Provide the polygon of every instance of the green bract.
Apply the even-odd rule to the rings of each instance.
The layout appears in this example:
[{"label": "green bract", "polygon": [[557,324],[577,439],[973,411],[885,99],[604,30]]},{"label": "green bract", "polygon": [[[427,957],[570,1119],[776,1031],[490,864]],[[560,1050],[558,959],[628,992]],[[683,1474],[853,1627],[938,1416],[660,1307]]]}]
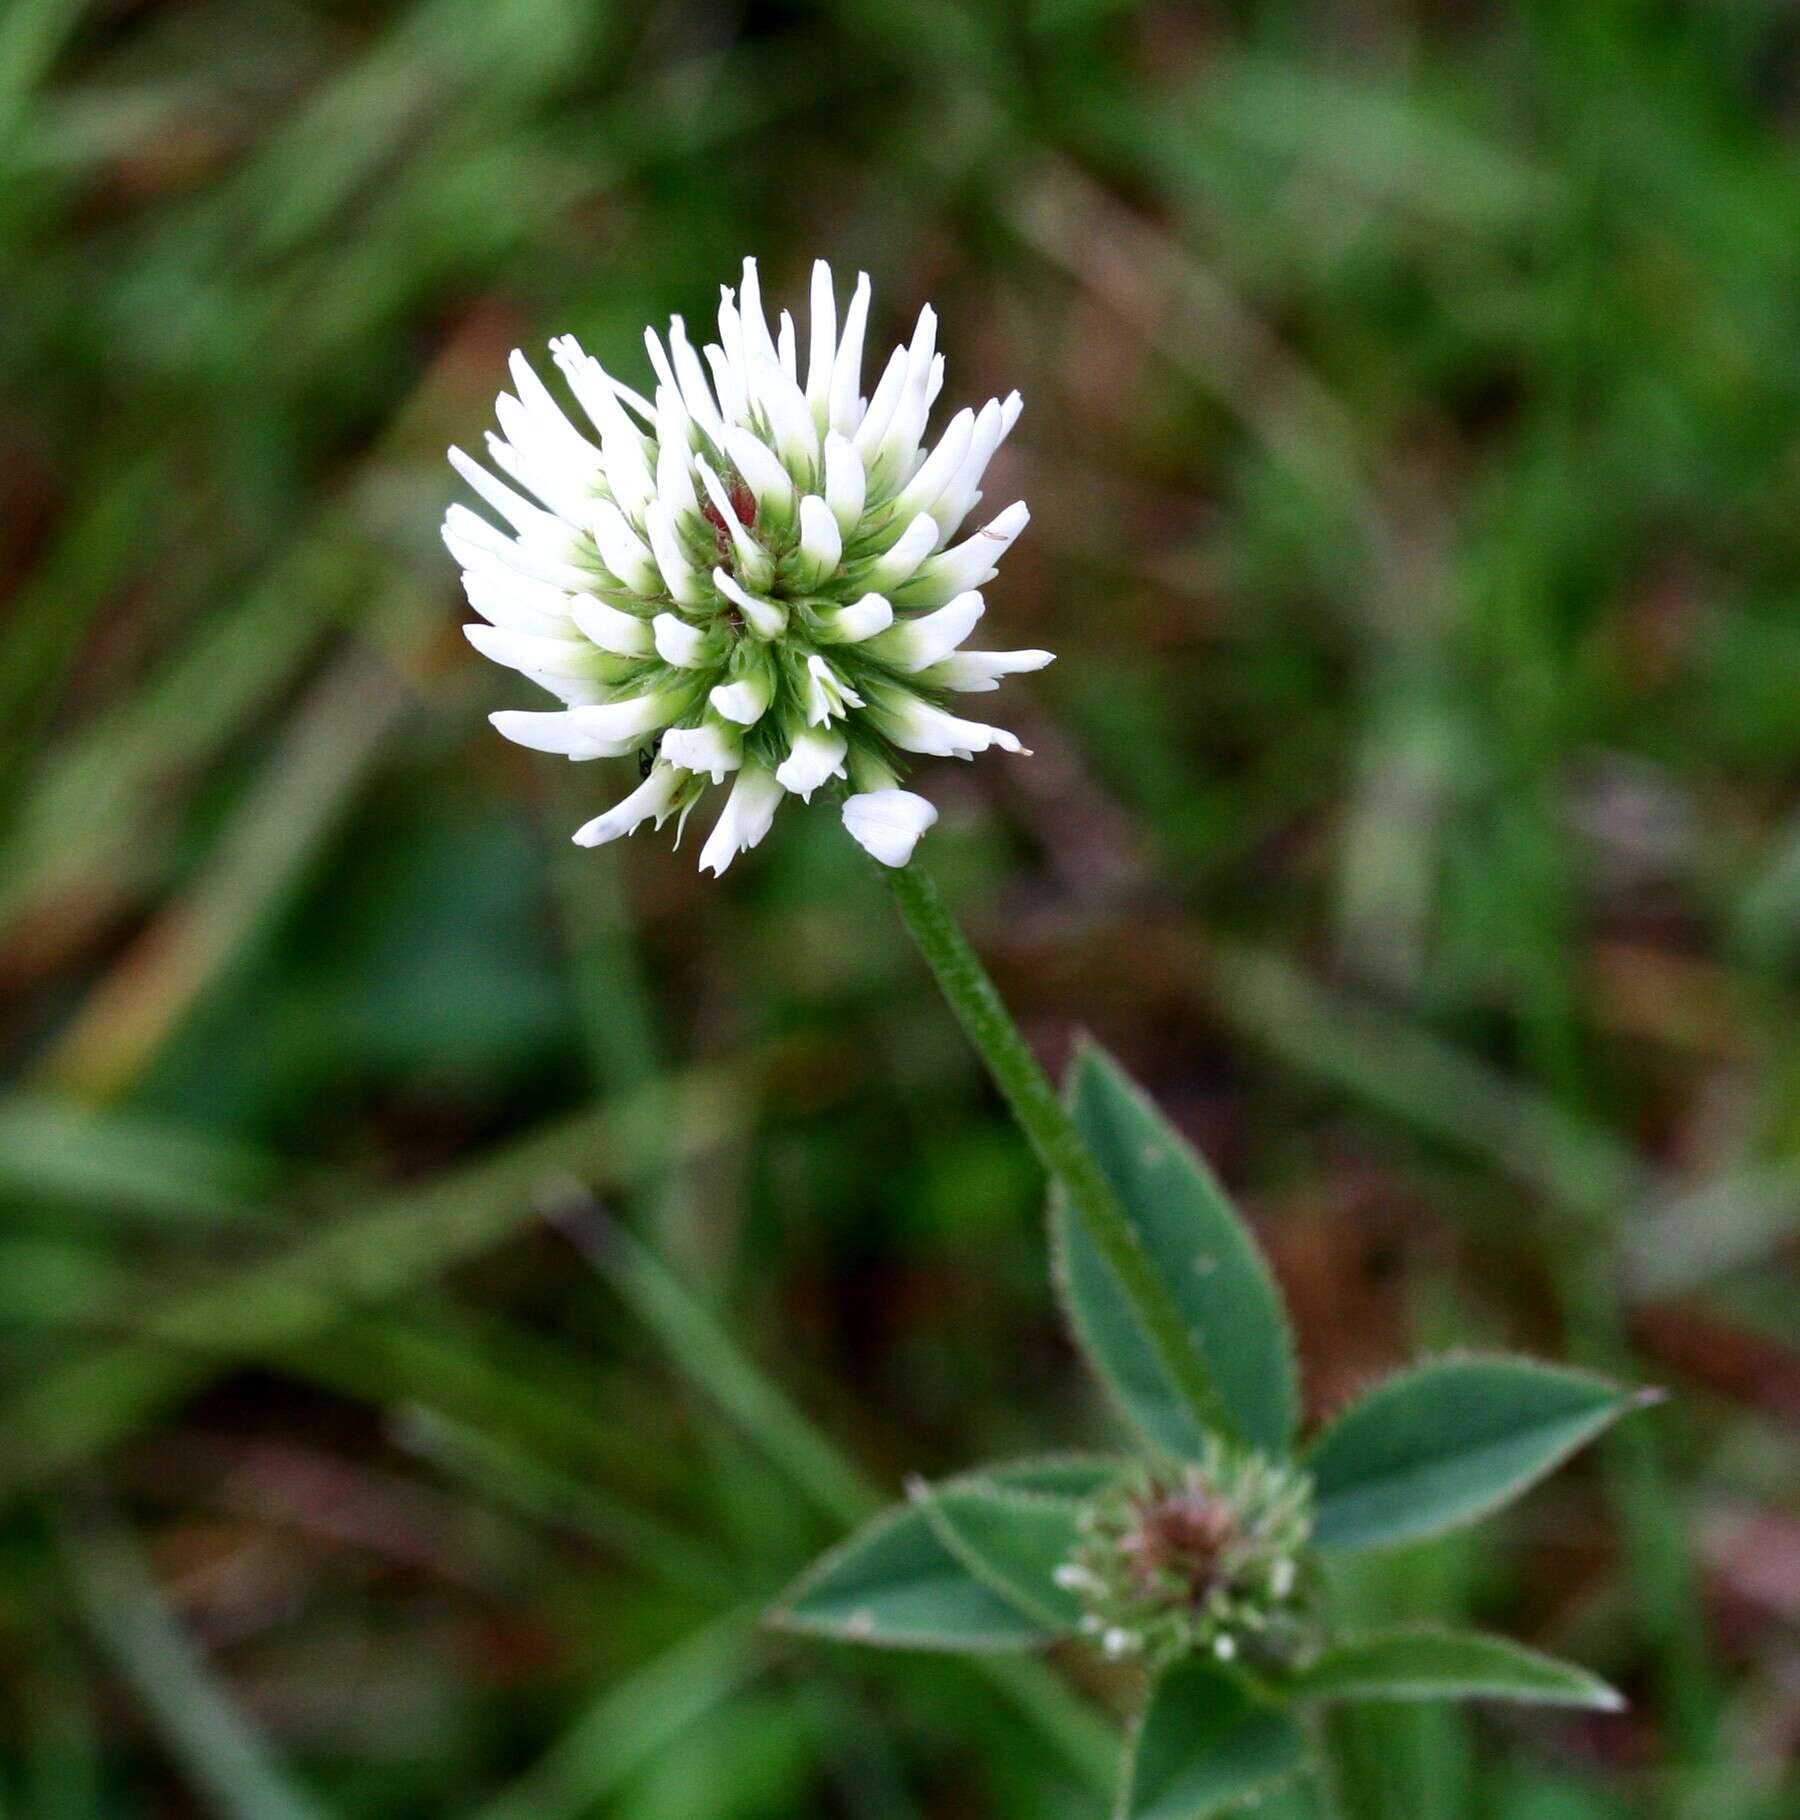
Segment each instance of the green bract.
[{"label": "green bract", "polygon": [[1645,1396],[1593,1375],[1513,1357],[1445,1357],[1393,1376],[1351,1403],[1302,1446],[1297,1444],[1298,1388],[1285,1309],[1249,1231],[1204,1164],[1109,1057],[1090,1047],[1078,1055],[1066,1095],[1073,1119],[1182,1319],[1191,1356],[1174,1358],[1150,1339],[1138,1309],[1059,1192],[1052,1195],[1051,1232],[1059,1285],[1075,1336],[1146,1451],[1132,1457],[1048,1459],[980,1469],[937,1486],[915,1484],[907,1502],[840,1545],[790,1590],[771,1620],[791,1629],[884,1646],[970,1651],[1021,1648],[1083,1638],[1144,1665],[1143,1700],[1127,1744],[1118,1820],[1193,1820],[1234,1807],[1307,1770],[1307,1710],[1352,1701],[1480,1698],[1613,1709],[1620,1697],[1588,1672],[1500,1638],[1424,1628],[1341,1634],[1323,1600],[1325,1555],[1415,1542],[1477,1519],[1518,1495]]}]

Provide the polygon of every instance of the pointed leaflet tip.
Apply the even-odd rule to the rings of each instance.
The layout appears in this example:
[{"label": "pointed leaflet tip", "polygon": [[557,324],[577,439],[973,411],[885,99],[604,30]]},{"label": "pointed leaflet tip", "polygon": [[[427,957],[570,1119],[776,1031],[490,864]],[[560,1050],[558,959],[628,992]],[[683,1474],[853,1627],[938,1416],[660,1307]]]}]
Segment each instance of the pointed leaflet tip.
[{"label": "pointed leaflet tip", "polygon": [[1639,1392],[1592,1373],[1504,1355],[1436,1359],[1396,1373],[1359,1397],[1327,1424],[1307,1449],[1317,1497],[1314,1538],[1318,1548],[1347,1550],[1387,1547],[1435,1536],[1477,1521],[1527,1490],[1624,1414],[1642,1405]]}]

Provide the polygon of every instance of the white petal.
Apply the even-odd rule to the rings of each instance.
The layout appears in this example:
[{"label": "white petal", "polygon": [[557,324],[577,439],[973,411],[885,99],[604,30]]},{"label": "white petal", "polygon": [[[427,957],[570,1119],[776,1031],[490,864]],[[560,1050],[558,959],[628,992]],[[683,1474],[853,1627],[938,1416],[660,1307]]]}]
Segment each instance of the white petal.
[{"label": "white petal", "polygon": [[742,757],[741,732],[734,726],[724,726],[709,719],[696,728],[671,728],[664,733],[660,749],[662,757],[675,766],[696,773],[706,773],[716,785],[740,765]]},{"label": "white petal", "polygon": [[569,595],[560,589],[531,580],[497,566],[463,570],[461,579],[470,605],[493,625],[538,636],[567,637],[570,630]]},{"label": "white petal", "polygon": [[816,480],[821,451],[817,432],[803,394],[793,380],[771,359],[760,359],[753,368],[756,396],[768,421],[771,443],[790,475],[806,485]]},{"label": "white petal", "polygon": [[754,847],[767,833],[784,792],[774,775],[760,765],[746,764],[741,768],[725,806],[702,851],[698,866],[720,877],[737,853]]},{"label": "white petal", "polygon": [[503,584],[526,582],[547,586],[560,594],[587,589],[595,584],[596,573],[568,564],[539,558],[509,540],[502,540],[502,549],[458,535],[447,523],[441,535],[449,552],[467,572],[485,575]]},{"label": "white petal", "polygon": [[698,473],[709,501],[723,523],[728,535],[735,535],[741,531],[741,525],[722,481],[704,455],[696,454],[693,461],[694,470]]},{"label": "white petal", "polygon": [[929,514],[921,513],[913,519],[892,546],[872,563],[864,578],[867,586],[873,591],[890,592],[909,580],[934,549],[938,538],[938,525]]},{"label": "white petal", "polygon": [[807,658],[807,721],[809,725],[820,725],[835,717],[843,717],[847,707],[861,707],[865,705],[863,699],[824,657],[815,653]]},{"label": "white petal", "polygon": [[907,864],[919,839],[938,819],[938,811],[926,798],[902,789],[893,788],[853,795],[843,803],[842,816],[845,827],[858,843],[882,864],[895,868]]},{"label": "white petal", "polygon": [[933,686],[959,692],[987,692],[998,688],[1000,677],[1040,670],[1055,660],[1053,653],[1039,648],[1003,652],[955,652],[932,669],[921,679]]},{"label": "white petal", "polygon": [[[660,441],[657,465],[657,498],[673,521],[679,523],[683,517],[699,516],[699,503],[694,489],[690,450],[685,439],[671,436]],[[684,410],[681,421],[689,421]],[[659,398],[667,396],[665,392],[659,392]]]},{"label": "white petal", "polygon": [[750,412],[748,394],[741,375],[733,365],[725,350],[716,344],[708,343],[702,351],[714,388],[719,395],[721,418],[726,429],[743,424]]},{"label": "white petal", "polygon": [[825,443],[825,498],[842,533],[846,538],[855,530],[862,516],[867,494],[866,475],[861,458],[850,441],[834,430],[827,435]]},{"label": "white petal", "polygon": [[[655,439],[660,449],[672,447],[684,456],[693,449],[696,438],[696,426],[678,386],[671,376],[660,378],[656,391],[655,414]],[[663,375],[670,374],[665,360],[660,370]]]},{"label": "white petal", "polygon": [[653,328],[645,328],[644,341],[647,353],[658,381],[659,390],[667,390],[679,395],[681,388],[678,379],[660,338]]},{"label": "white petal", "polygon": [[536,686],[555,696],[569,708],[594,705],[605,701],[612,692],[611,685],[596,679],[580,678],[522,667],[517,673]]},{"label": "white petal", "polygon": [[[616,433],[622,424],[628,432],[634,429],[622,411],[619,394],[630,390],[614,381],[595,357],[585,351],[572,334],[552,338],[548,344],[554,360],[589,419],[602,434],[603,443],[606,436]],[[635,393],[629,393],[639,408],[649,413],[649,405]]]},{"label": "white petal", "polygon": [[871,643],[871,651],[903,673],[912,674],[925,669],[949,656],[967,637],[984,612],[984,602],[979,592],[964,592],[938,610],[900,622]]},{"label": "white petal", "polygon": [[709,701],[716,711],[726,719],[745,727],[753,726],[768,709],[771,698],[771,685],[765,672],[756,671],[735,682],[716,686],[709,692]]},{"label": "white petal", "polygon": [[495,413],[505,438],[532,471],[561,473],[569,480],[579,482],[591,492],[601,477],[600,450],[570,428],[560,417],[552,420],[533,412],[509,393],[501,393],[495,400]]},{"label": "white petal", "polygon": [[788,379],[798,384],[797,338],[794,320],[788,310],[783,309],[780,314],[780,327],[777,339],[778,362]]},{"label": "white petal", "polygon": [[811,279],[809,337],[809,359],[806,386],[806,396],[817,427],[822,432],[828,427],[831,379],[836,350],[836,309],[833,277],[828,262],[820,258],[814,262]]},{"label": "white petal", "polygon": [[646,656],[654,649],[650,628],[642,619],[588,595],[572,596],[570,608],[575,625],[601,649],[621,656]]},{"label": "white petal", "polygon": [[644,440],[624,419],[624,414],[619,412],[620,420],[624,427],[621,434],[608,436],[603,446],[603,464],[608,486],[614,498],[628,515],[640,518],[644,508],[658,493],[657,483],[647,458]]},{"label": "white petal", "polygon": [[586,521],[593,497],[589,476],[533,460],[516,449],[502,437],[490,431],[485,435],[485,445],[493,463],[541,500],[559,518],[569,525],[580,525]]},{"label": "white petal", "polygon": [[[886,483],[893,475],[910,475],[918,464],[918,444],[928,418],[931,398],[942,381],[942,365],[935,353],[936,315],[929,305],[922,309],[913,339],[907,351],[903,382],[886,422],[882,424],[873,443],[864,442],[865,423],[857,438],[873,473]],[[872,403],[870,417],[875,417],[875,407]]]},{"label": "white petal", "polygon": [[995,746],[1016,754],[1025,751],[1016,737],[1007,730],[959,718],[917,697],[903,696],[883,702],[875,717],[880,730],[903,750],[929,755],[967,758]]},{"label": "white petal", "polygon": [[608,499],[594,502],[590,522],[593,536],[604,566],[625,587],[638,594],[654,594],[661,591],[662,580],[651,551],[628,521],[618,505]]},{"label": "white petal", "polygon": [[462,627],[469,644],[490,660],[516,670],[542,672],[551,675],[591,679],[596,672],[598,652],[584,640],[549,638],[520,633],[481,622]]},{"label": "white petal", "polygon": [[[448,550],[463,567],[480,569],[498,563],[512,572],[567,589],[586,586],[591,577],[562,553],[510,538],[462,504],[452,504],[447,510],[441,532]],[[485,563],[480,559],[484,555],[492,561]]]},{"label": "white petal", "polygon": [[730,288],[721,286],[719,315],[720,344],[709,344],[702,350],[719,398],[721,414],[727,425],[747,422],[749,412],[748,371],[742,321],[735,306]]},{"label": "white petal", "polygon": [[568,709],[559,712],[498,711],[489,715],[490,722],[501,735],[514,743],[534,750],[580,759],[616,756],[629,748],[629,744],[597,741],[584,734],[574,718],[578,710]]},{"label": "white petal", "polygon": [[818,588],[836,571],[842,555],[842,539],[836,519],[824,499],[814,495],[808,495],[801,500],[799,510],[800,537],[794,565],[796,581],[804,588]]},{"label": "white petal", "polygon": [[760,599],[747,593],[723,567],[714,567],[712,581],[722,594],[737,607],[753,633],[764,640],[771,640],[780,636],[788,624],[788,609],[781,604]]},{"label": "white petal", "polygon": [[722,441],[723,423],[698,356],[687,339],[682,318],[674,315],[671,319],[668,340],[674,378],[689,414],[717,447]]},{"label": "white petal", "polygon": [[725,428],[725,450],[757,499],[759,510],[768,512],[776,522],[784,524],[790,520],[795,508],[795,489],[793,480],[772,451],[752,432],[734,425]]},{"label": "white petal", "polygon": [[907,378],[908,360],[906,347],[899,347],[893,351],[852,440],[866,467],[872,470],[880,443],[898,405]]},{"label": "white petal", "polygon": [[652,401],[609,373],[606,380],[622,404],[626,405],[641,418],[648,429],[655,430],[656,412]]},{"label": "white petal", "polygon": [[980,483],[991,457],[1011,430],[1022,409],[1021,397],[1015,390],[1004,402],[991,400],[978,415],[970,447],[953,479],[930,509],[938,521],[944,539],[951,537],[978,499]]},{"label": "white petal", "polygon": [[761,299],[759,273],[755,257],[746,257],[743,262],[738,311],[741,322],[747,371],[753,370],[757,362],[765,359],[772,364],[777,363],[778,351],[771,337]]},{"label": "white petal", "polygon": [[909,518],[917,513],[929,511],[935,506],[966,458],[974,433],[976,418],[973,410],[963,409],[951,420],[937,446],[919,467],[895,501],[895,513]]},{"label": "white petal", "polygon": [[905,585],[892,584],[902,605],[931,606],[944,602],[967,589],[979,587],[996,575],[998,562],[1030,521],[1025,503],[1017,501],[980,530],[952,548],[937,553],[921,563]]},{"label": "white petal", "polygon": [[522,455],[542,465],[551,465],[564,454],[573,453],[584,474],[598,470],[598,446],[590,444],[586,451],[578,450],[558,433],[554,425],[535,415],[512,393],[503,391],[495,399],[495,414],[503,433]]},{"label": "white petal", "polygon": [[555,550],[566,543],[569,528],[559,518],[533,503],[497,478],[459,448],[452,446],[447,453],[451,464],[476,492],[508,522],[521,537],[534,539]]},{"label": "white petal", "polygon": [[682,551],[670,514],[659,499],[650,503],[645,512],[645,522],[651,546],[662,581],[672,599],[682,605],[697,606],[706,598],[701,579]]},{"label": "white petal", "polygon": [[847,742],[841,735],[828,730],[808,728],[803,730],[793,738],[789,755],[776,772],[776,777],[786,790],[809,801],[812,792],[830,778],[845,776],[843,763],[847,750]]},{"label": "white petal", "polygon": [[879,593],[867,593],[849,607],[820,610],[820,636],[832,642],[845,643],[858,643],[876,636],[893,624],[894,616],[890,603]]},{"label": "white petal", "polygon": [[830,390],[829,422],[832,429],[846,436],[853,435],[860,422],[860,380],[865,332],[870,299],[870,281],[866,273],[859,273],[852,299],[846,313],[843,333],[834,362]]},{"label": "white petal", "polygon": [[739,517],[722,482],[704,456],[696,455],[693,461],[714,510],[730,538],[735,558],[741,571],[759,586],[773,579],[774,569],[772,561]]},{"label": "white petal", "polygon": [[581,736],[596,743],[614,746],[623,751],[647,735],[663,728],[682,710],[682,700],[666,689],[601,705],[571,709],[570,713]]},{"label": "white petal", "polygon": [[509,359],[509,368],[520,404],[524,407],[540,437],[563,446],[570,451],[578,451],[590,464],[598,461],[600,451],[574,427],[520,350],[514,349]]},{"label": "white petal", "polygon": [[657,614],[651,624],[655,650],[664,662],[681,669],[696,670],[707,667],[711,660],[711,642],[704,633],[670,613]]},{"label": "white petal", "polygon": [[572,837],[576,844],[592,847],[632,833],[645,821],[654,817],[659,828],[673,808],[681,787],[681,780],[670,766],[658,763],[639,787],[611,809],[582,826]]}]

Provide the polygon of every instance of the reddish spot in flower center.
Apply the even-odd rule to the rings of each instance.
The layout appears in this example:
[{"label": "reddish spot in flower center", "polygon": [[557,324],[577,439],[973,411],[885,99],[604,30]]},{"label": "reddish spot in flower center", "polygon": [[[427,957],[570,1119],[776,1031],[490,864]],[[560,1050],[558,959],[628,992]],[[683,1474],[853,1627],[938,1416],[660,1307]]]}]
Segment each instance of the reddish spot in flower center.
[{"label": "reddish spot in flower center", "polygon": [[[728,501],[739,523],[747,527],[753,526],[757,510],[755,495],[741,477],[733,474],[726,489]],[[701,514],[713,529],[719,558],[722,563],[727,560],[731,544],[730,528],[710,497],[700,503]]]},{"label": "reddish spot in flower center", "polygon": [[721,565],[730,565],[732,544],[724,519],[713,504],[708,500],[701,504],[701,513],[713,530],[715,558]]},{"label": "reddish spot in flower center", "polygon": [[1226,1502],[1194,1488],[1160,1494],[1139,1504],[1137,1525],[1124,1536],[1121,1546],[1140,1577],[1147,1583],[1172,1572],[1188,1583],[1197,1596],[1212,1582],[1219,1556],[1232,1539],[1236,1528],[1234,1513]]}]

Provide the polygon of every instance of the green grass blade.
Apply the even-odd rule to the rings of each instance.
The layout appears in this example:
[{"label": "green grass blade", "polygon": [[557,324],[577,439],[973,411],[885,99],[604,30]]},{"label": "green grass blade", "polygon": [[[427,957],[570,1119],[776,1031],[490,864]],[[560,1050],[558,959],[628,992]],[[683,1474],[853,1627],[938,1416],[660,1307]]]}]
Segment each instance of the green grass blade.
[{"label": "green grass blade", "polygon": [[288,1778],[264,1743],[227,1696],[199,1650],[169,1612],[134,1541],[119,1523],[91,1511],[62,1531],[62,1551],[90,1630],[151,1718],[190,1780],[225,1820],[324,1820],[326,1811]]},{"label": "green grass blade", "polygon": [[732,1613],[699,1631],[600,1695],[574,1725],[517,1781],[475,1810],[473,1820],[575,1820],[588,1814],[656,1754],[674,1747],[683,1731],[731,1696],[756,1669],[753,1612]]}]

